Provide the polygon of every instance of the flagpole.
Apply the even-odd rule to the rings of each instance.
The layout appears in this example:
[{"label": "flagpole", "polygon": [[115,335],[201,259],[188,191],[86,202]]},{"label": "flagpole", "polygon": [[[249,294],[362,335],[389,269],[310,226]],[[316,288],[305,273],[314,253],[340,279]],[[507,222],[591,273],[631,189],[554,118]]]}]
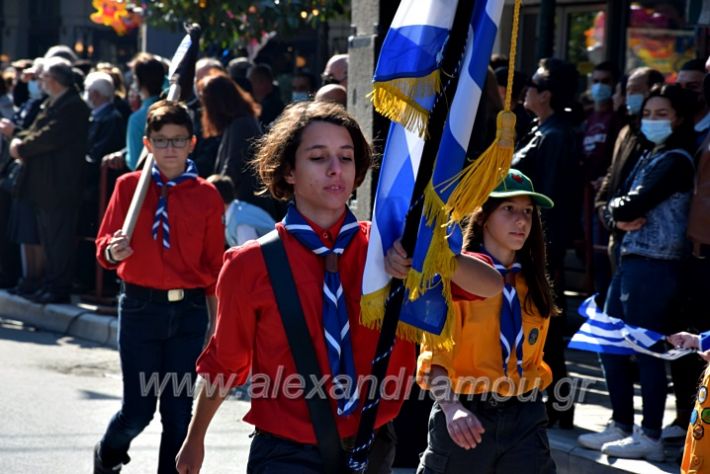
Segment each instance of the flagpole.
[{"label": "flagpole", "polygon": [[[180,100],[181,92],[191,93],[191,90],[180,86],[192,81],[194,76],[195,63],[199,46],[199,40],[201,33],[200,25],[192,24],[185,27],[187,33],[185,38],[181,41],[171,62],[171,67],[169,73],[170,87],[166,98],[167,102],[176,103]],[[153,155],[148,152],[143,164],[140,177],[132,198],[122,227],[122,231],[130,241],[136,225],[139,214],[150,184],[153,161]]]},{"label": "flagpole", "polygon": [[[463,60],[470,21],[473,12],[474,0],[460,0],[457,4],[457,10],[441,63],[442,77],[450,79],[442,84],[442,91],[435,103],[431,112],[427,127],[427,136],[405,223],[402,244],[408,255],[413,254],[424,202],[423,197],[425,189],[431,178],[438,149],[449,107],[458,83],[458,74]],[[372,378],[366,381],[359,391],[363,396],[363,407],[355,445],[349,457],[348,467],[352,473],[363,473],[366,469],[369,452],[375,438],[374,427],[381,397],[382,383],[386,374],[395,338],[405,291],[402,279],[391,279],[389,294],[385,303],[385,310],[375,355],[372,362]]]}]

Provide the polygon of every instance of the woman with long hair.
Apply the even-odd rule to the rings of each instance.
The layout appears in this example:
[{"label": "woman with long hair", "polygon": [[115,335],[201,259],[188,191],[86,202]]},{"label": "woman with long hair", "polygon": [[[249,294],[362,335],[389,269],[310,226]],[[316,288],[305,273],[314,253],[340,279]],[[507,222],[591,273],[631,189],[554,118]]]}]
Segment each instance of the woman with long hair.
[{"label": "woman with long hair", "polygon": [[258,179],[249,163],[252,157],[252,144],[263,135],[257,117],[261,108],[248,93],[243,90],[230,78],[222,73],[204,77],[197,85],[203,110],[201,120],[203,137],[208,138],[221,136],[221,141],[218,149],[213,172],[231,178],[235,186],[237,199],[260,207],[277,219],[283,217],[283,206],[278,206],[275,201],[266,197],[255,196],[260,187]]},{"label": "woman with long hair", "polygon": [[[626,323],[666,334],[672,330],[674,303],[680,289],[682,259],[688,254],[686,232],[694,172],[694,163],[690,152],[694,146],[692,93],[673,84],[654,88],[642,105],[641,133],[655,146],[639,158],[620,192],[606,205],[615,227],[625,232],[620,245],[620,260],[607,294],[605,312],[610,316],[623,319]],[[634,430],[633,378],[634,363],[629,356],[600,354],[612,405],[612,420],[603,432],[583,435],[578,438],[579,443],[590,449],[598,449],[611,456],[661,461],[664,457],[661,432],[667,390],[665,365],[662,359],[640,354],[636,355],[640,376],[643,405],[642,429]]]}]

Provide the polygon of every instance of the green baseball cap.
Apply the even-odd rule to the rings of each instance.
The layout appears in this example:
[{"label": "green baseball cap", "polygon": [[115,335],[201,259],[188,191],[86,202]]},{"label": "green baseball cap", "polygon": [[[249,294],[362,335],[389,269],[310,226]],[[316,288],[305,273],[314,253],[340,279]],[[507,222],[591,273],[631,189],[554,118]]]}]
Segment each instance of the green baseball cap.
[{"label": "green baseball cap", "polygon": [[555,205],[550,198],[543,194],[535,192],[532,182],[529,178],[518,170],[510,169],[504,180],[490,193],[489,197],[496,198],[504,198],[518,196],[530,196],[536,204],[542,208],[551,208]]}]

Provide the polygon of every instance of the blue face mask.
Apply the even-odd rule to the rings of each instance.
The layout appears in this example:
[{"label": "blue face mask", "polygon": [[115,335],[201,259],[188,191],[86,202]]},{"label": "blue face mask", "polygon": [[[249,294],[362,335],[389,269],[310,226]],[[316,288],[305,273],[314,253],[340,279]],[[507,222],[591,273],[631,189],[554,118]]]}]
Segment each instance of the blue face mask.
[{"label": "blue face mask", "polygon": [[641,131],[646,137],[650,141],[657,145],[663,144],[672,133],[671,121],[666,119],[656,120],[642,119],[641,127]]},{"label": "blue face mask", "polygon": [[42,97],[43,93],[38,81],[34,80],[30,80],[28,83],[28,91],[31,99],[38,99]]},{"label": "blue face mask", "polygon": [[629,94],[626,98],[626,105],[628,113],[632,115],[636,115],[640,113],[641,109],[644,99],[644,94]]},{"label": "blue face mask", "polygon": [[301,92],[296,91],[292,92],[292,102],[297,102],[309,100],[309,96],[308,92]]},{"label": "blue face mask", "polygon": [[591,97],[594,102],[602,102],[611,99],[613,92],[611,86],[601,83],[596,83],[592,85],[590,92]]}]

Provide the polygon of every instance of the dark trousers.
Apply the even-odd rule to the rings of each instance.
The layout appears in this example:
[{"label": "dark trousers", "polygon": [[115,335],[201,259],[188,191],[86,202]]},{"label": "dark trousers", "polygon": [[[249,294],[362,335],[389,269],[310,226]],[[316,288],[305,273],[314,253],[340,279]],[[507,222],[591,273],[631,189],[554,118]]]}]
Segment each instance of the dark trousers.
[{"label": "dark trousers", "polygon": [[465,402],[464,405],[479,419],[485,430],[481,443],[472,449],[466,450],[454,443],[449,434],[446,425],[446,418],[438,403],[434,403],[429,420],[428,446],[422,455],[417,474],[499,473],[501,474],[514,473],[547,474],[556,473],[556,466],[552,460],[546,431],[547,421],[546,409],[541,400],[523,402],[514,399],[492,407],[487,401]]},{"label": "dark trousers", "polygon": [[9,193],[0,190],[0,286],[14,286],[21,274],[20,267],[19,246],[9,238],[9,223],[12,198]]},{"label": "dark trousers", "polygon": [[[710,321],[707,317],[707,297],[710,293],[710,258],[699,258],[692,256],[684,263],[682,296],[685,302],[682,312],[683,316],[678,325],[672,328],[672,332],[682,331],[689,331],[697,334],[710,330]],[[687,426],[694,406],[697,387],[707,363],[695,355],[691,355],[679,359],[670,363],[674,391],[676,398],[676,423],[683,427]]]},{"label": "dark trousers", "polygon": [[131,442],[150,422],[154,414],[158,400],[163,429],[161,437],[158,469],[159,473],[175,473],[175,458],[185,438],[191,415],[194,384],[196,379],[195,364],[203,345],[207,323],[207,310],[204,296],[188,296],[184,301],[173,303],[156,303],[128,297],[123,293],[119,300],[119,349],[123,378],[123,398],[121,410],[113,416],[101,441],[100,454],[105,466],[111,466],[127,461],[127,453]]},{"label": "dark trousers", "polygon": [[76,239],[76,229],[78,214],[78,209],[69,207],[59,207],[51,210],[36,208],[39,238],[46,254],[45,281],[45,289],[60,295],[69,295],[73,280]]},{"label": "dark trousers", "polygon": [[[623,256],[610,285],[607,297],[605,311],[610,316],[620,318],[630,325],[638,326],[664,334],[668,332],[674,303],[679,289],[680,266],[679,262],[634,256]],[[646,355],[635,355],[639,368],[643,406],[643,430],[649,437],[658,439],[661,433],[666,397],[666,374],[664,360]],[[633,389],[633,362],[629,356],[602,354],[601,359],[608,388],[613,412],[612,419],[629,432],[634,422]]]},{"label": "dark trousers", "polygon": [[[257,430],[251,444],[247,468],[247,474],[321,474],[325,471],[318,447],[314,445],[306,445],[282,438]],[[396,437],[392,423],[387,423],[378,430],[369,455],[366,474],[386,474],[391,473],[395,455]]]}]

